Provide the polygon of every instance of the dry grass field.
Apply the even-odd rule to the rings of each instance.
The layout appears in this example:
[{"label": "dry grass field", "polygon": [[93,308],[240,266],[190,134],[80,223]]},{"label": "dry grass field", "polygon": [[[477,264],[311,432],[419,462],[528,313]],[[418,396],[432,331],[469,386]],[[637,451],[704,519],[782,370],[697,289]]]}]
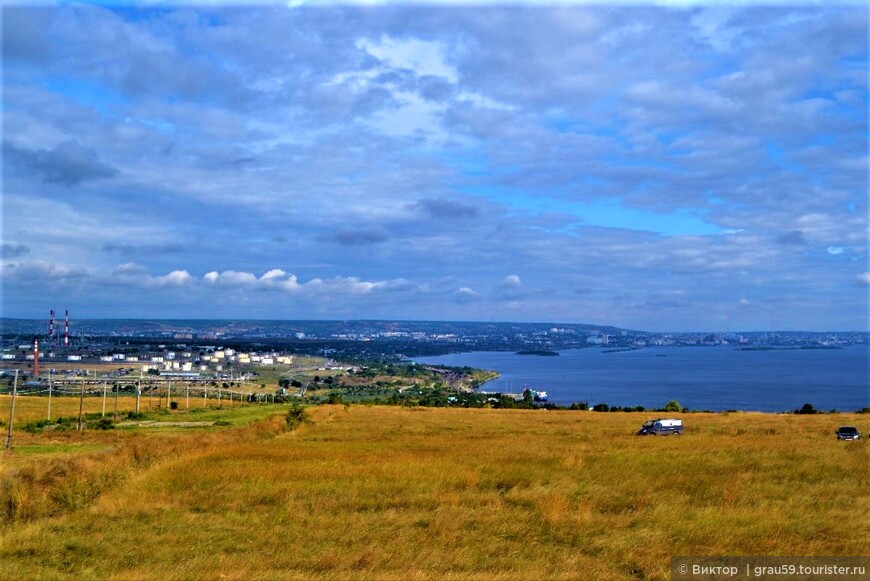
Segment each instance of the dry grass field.
[{"label": "dry grass field", "polygon": [[684,436],[634,437],[641,422],[658,414],[507,410],[324,406],[308,409],[312,420],[294,431],[285,431],[283,416],[229,428],[165,433],[137,429],[79,434],[21,434],[21,446],[47,446],[43,454],[7,454],[0,491],[0,579],[668,579],[671,555],[867,555],[870,551],[870,507],[867,441],[839,443],[832,434],[838,425],[855,424],[865,435],[870,427],[870,415],[686,414]]}]

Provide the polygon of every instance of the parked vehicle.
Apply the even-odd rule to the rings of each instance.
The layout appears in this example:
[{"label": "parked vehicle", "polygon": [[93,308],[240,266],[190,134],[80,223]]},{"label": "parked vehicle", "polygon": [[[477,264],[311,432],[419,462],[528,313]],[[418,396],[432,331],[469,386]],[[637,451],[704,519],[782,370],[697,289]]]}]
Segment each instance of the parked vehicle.
[{"label": "parked vehicle", "polygon": [[671,435],[669,434],[680,435],[683,433],[683,424],[681,419],[655,419],[646,422],[637,433],[639,435]]},{"label": "parked vehicle", "polygon": [[860,439],[860,433],[856,427],[850,426],[842,426],[837,429],[836,434],[838,440],[856,440]]}]

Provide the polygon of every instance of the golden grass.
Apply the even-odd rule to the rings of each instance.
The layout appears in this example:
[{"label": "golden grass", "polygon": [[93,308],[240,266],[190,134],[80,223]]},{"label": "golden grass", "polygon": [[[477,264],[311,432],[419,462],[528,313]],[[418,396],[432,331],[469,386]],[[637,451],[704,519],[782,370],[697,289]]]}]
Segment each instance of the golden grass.
[{"label": "golden grass", "polygon": [[[48,415],[48,397],[27,395],[16,397],[14,425],[20,426],[28,422],[46,419]],[[80,401],[79,397],[69,396],[51,397],[51,418],[55,420],[60,417],[78,417]],[[150,396],[147,392],[140,397],[140,411],[145,412],[166,408],[165,390]],[[209,399],[204,402],[201,392],[197,393],[191,390],[189,401],[189,409],[195,409],[206,407],[212,408],[218,405],[213,392],[209,392]],[[101,395],[89,395],[82,399],[83,414],[103,412],[103,399]],[[136,410],[136,397],[129,394],[118,394],[117,407],[119,414]],[[0,396],[0,421],[4,422],[4,427],[8,424],[10,412],[12,396],[4,394]],[[188,401],[183,386],[171,393],[172,398],[178,405],[178,411],[182,412],[187,409]],[[115,410],[115,396],[109,391],[105,401],[105,412],[107,417],[111,417]],[[238,394],[233,401],[224,395],[220,401],[221,407],[248,405],[238,401]]]},{"label": "golden grass", "polygon": [[[833,432],[839,424],[855,424],[866,434],[870,417],[851,415],[688,414],[684,436],[639,438],[631,435],[650,414],[326,406],[310,409],[314,422],[276,438],[281,420],[205,435],[156,438],[130,434],[113,443],[109,452],[74,457],[84,481],[58,476],[45,489],[56,496],[57,511],[11,521],[0,534],[0,578],[245,579],[353,578],[362,579],[667,579],[671,555],[863,555],[870,551],[870,511],[867,442],[836,442]],[[46,477],[44,469],[30,468],[33,482]]]}]

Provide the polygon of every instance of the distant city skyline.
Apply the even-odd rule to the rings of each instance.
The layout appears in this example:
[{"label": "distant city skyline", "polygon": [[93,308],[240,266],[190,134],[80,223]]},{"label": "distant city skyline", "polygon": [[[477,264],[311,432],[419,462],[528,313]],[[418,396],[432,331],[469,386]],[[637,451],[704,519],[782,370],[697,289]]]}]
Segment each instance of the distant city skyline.
[{"label": "distant city skyline", "polygon": [[868,329],[868,14],[864,4],[848,6],[489,6],[389,5],[297,6],[3,6],[2,317],[40,319],[69,308],[72,318],[215,319],[369,319],[583,323],[652,331],[860,331]]}]

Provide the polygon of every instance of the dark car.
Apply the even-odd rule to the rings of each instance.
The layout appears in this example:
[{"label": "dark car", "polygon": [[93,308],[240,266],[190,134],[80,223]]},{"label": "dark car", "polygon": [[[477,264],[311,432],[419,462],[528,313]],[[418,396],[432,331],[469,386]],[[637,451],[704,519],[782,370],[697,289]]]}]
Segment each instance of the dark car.
[{"label": "dark car", "polygon": [[837,438],[839,440],[856,440],[860,439],[860,434],[857,428],[850,426],[844,426],[839,428],[836,432]]}]

